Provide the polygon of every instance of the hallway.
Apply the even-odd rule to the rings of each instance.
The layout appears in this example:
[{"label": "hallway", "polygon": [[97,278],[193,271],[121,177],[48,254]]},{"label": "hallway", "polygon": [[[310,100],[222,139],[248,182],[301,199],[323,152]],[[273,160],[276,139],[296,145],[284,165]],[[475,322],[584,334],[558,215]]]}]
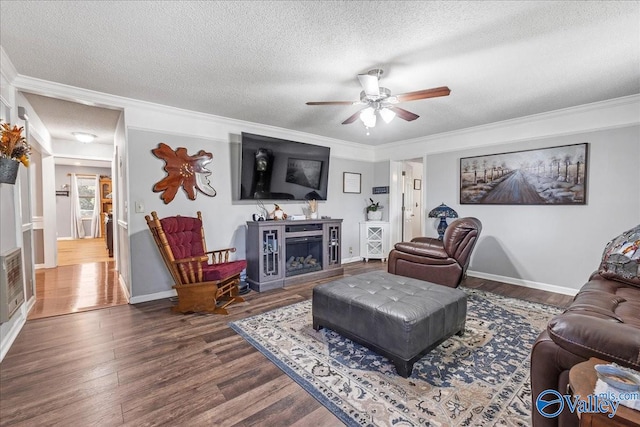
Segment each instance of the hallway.
[{"label": "hallway", "polygon": [[58,240],[59,267],[55,268],[36,270],[36,302],[28,317],[30,320],[104,308],[128,303],[126,296],[118,282],[113,258],[109,258],[103,239],[84,239],[80,240]]}]

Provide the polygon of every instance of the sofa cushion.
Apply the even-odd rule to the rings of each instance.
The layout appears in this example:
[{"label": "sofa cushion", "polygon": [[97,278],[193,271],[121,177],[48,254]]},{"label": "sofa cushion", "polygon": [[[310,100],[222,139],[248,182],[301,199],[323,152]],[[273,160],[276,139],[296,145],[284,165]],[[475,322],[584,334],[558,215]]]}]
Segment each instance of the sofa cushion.
[{"label": "sofa cushion", "polygon": [[640,370],[640,330],[634,326],[618,322],[613,319],[606,319],[583,314],[576,312],[571,312],[562,315],[556,316],[549,321],[547,328],[548,333],[552,340],[560,347],[585,359],[593,357],[618,363],[623,366],[629,367],[636,370]]},{"label": "sofa cushion", "polygon": [[573,303],[566,309],[565,313],[579,313],[612,320],[630,325],[640,329],[640,318],[637,313],[640,313],[640,289],[638,288],[629,286],[623,282],[608,280],[599,275],[597,275],[584,285],[574,299]]},{"label": "sofa cushion", "polygon": [[548,323],[547,330],[550,337],[559,347],[584,358],[595,357],[616,362],[635,369],[640,368],[640,319],[637,315],[640,311],[640,289],[629,286],[623,282],[608,280],[596,274],[581,289],[570,306],[563,313],[555,317]]},{"label": "sofa cushion", "polygon": [[599,274],[603,277],[608,279],[620,281],[636,286],[640,287],[640,224],[618,236],[609,242],[605,248],[599,270]]}]

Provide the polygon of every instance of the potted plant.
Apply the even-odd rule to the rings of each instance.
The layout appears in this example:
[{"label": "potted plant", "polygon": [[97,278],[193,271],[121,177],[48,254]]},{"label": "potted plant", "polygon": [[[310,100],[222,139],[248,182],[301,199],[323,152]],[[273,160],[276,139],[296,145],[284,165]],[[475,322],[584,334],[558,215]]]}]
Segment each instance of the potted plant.
[{"label": "potted plant", "polygon": [[8,123],[2,123],[1,128],[0,151],[0,183],[4,183],[15,184],[20,163],[22,163],[27,168],[29,164],[29,158],[30,148],[24,136],[22,135],[23,127],[12,126]]},{"label": "potted plant", "polygon": [[380,202],[374,202],[372,198],[369,198],[369,201],[367,207],[366,206],[367,218],[369,220],[376,220],[378,221],[382,219],[382,213],[381,211],[383,207],[380,204]]}]

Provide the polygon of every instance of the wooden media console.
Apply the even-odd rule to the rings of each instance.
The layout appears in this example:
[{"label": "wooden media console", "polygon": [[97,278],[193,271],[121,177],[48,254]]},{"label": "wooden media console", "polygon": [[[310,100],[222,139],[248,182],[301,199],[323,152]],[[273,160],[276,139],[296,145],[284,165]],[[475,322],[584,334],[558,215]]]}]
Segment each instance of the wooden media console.
[{"label": "wooden media console", "polygon": [[246,239],[247,281],[251,289],[259,292],[307,282],[312,280],[341,275],[344,270],[341,264],[341,229],[342,219],[318,219],[314,220],[248,221]]}]

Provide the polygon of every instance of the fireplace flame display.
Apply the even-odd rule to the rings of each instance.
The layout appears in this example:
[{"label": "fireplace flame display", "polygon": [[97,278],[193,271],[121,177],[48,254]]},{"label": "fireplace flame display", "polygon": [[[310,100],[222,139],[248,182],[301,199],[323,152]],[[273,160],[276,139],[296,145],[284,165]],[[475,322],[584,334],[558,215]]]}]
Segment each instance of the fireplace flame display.
[{"label": "fireplace flame display", "polygon": [[322,270],[322,236],[310,236],[308,237],[286,238],[286,249],[288,258],[285,264],[286,268],[285,272],[287,276],[292,276]]},{"label": "fireplace flame display", "polygon": [[314,271],[317,271],[322,269],[320,262],[312,255],[308,255],[305,257],[300,256],[298,257],[291,256],[286,263],[286,275],[289,276],[306,273]]}]

